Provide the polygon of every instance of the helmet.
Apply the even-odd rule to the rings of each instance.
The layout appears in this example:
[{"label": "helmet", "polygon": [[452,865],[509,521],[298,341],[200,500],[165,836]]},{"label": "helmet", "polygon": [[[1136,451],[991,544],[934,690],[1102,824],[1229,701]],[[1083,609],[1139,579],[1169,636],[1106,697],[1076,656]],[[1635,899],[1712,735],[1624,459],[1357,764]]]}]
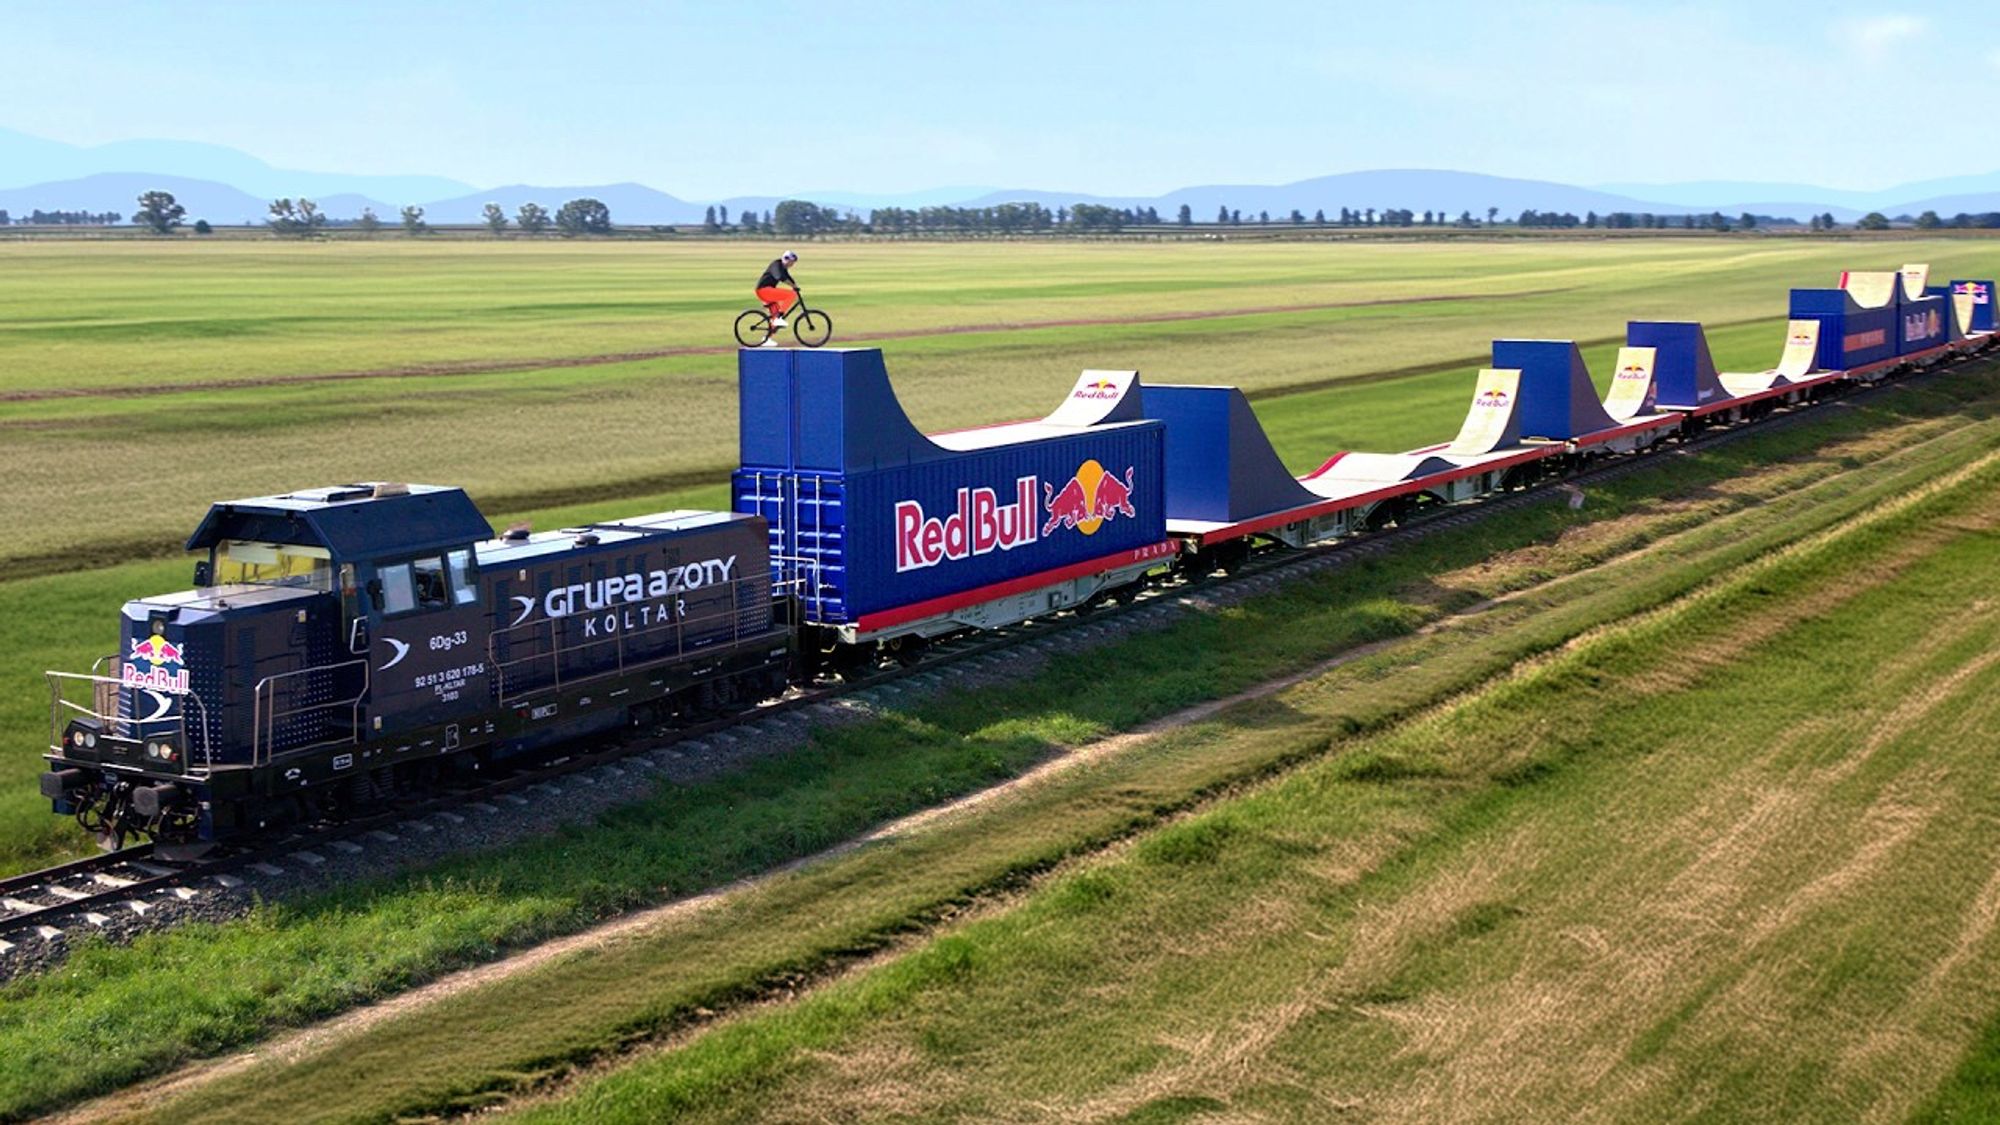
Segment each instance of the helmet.
[{"label": "helmet", "polygon": [[795,261],[799,258],[796,252],[788,249],[782,253],[781,257],[782,261],[791,262]]}]

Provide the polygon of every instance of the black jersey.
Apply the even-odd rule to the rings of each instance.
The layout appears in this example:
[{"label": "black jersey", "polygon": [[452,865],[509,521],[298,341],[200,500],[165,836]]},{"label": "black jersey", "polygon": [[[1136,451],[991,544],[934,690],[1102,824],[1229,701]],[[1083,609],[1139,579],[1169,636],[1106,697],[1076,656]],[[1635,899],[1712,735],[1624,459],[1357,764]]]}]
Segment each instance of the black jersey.
[{"label": "black jersey", "polygon": [[781,283],[791,284],[796,288],[796,283],[790,274],[782,258],[771,261],[756,284],[756,288],[761,289],[775,286]]}]

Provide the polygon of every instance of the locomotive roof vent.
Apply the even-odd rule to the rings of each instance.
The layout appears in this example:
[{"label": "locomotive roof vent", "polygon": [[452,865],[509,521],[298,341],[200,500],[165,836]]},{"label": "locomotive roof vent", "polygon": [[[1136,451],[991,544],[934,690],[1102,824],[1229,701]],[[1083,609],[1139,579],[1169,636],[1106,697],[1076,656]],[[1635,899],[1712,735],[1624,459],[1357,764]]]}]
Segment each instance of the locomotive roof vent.
[{"label": "locomotive roof vent", "polygon": [[407,483],[393,482],[381,482],[373,485],[372,497],[377,499],[390,497],[410,495],[410,488]]},{"label": "locomotive roof vent", "polygon": [[502,535],[503,540],[511,542],[526,541],[531,535],[531,525],[525,522],[521,522],[508,527]]},{"label": "locomotive roof vent", "polygon": [[576,546],[583,547],[588,547],[597,545],[600,541],[599,536],[593,533],[586,532],[577,536],[574,541]]},{"label": "locomotive roof vent", "polygon": [[362,484],[346,485],[296,491],[285,495],[283,499],[296,499],[322,503],[334,503],[371,498],[375,494],[373,486]]}]

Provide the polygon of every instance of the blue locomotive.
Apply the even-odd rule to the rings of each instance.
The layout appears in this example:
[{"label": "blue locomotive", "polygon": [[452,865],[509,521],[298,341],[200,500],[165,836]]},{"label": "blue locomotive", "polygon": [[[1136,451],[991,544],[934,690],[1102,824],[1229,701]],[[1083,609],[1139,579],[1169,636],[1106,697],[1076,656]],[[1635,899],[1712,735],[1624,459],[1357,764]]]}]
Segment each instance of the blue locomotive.
[{"label": "blue locomotive", "polygon": [[1301,547],[1396,522],[1422,507],[1467,501],[1715,423],[1754,420],[1767,410],[1997,342],[1991,280],[1929,287],[1921,266],[1894,273],[1846,275],[1839,290],[1794,290],[1783,358],[1767,372],[1718,373],[1699,324],[1634,322],[1603,403],[1573,342],[1497,340],[1457,439],[1405,453],[1336,453],[1303,478],[1287,473],[1240,391],[1228,386],[1144,386],[1136,371],[1085,371],[1055,412],[1039,420],[930,436],[918,432],[894,397],[879,350],[746,350],[739,355],[741,457],[730,512],[676,511],[544,532],[494,530],[459,489],[369,482],[215,504],[186,543],[197,556],[193,589],[127,603],[118,646],[88,673],[49,672],[53,720],[42,793],[108,843],[146,834],[168,849],[189,848],[284,821],[342,814],[506,757],[626,726],[722,713],[782,694],[790,684],[912,654],[939,635],[1008,625],[1136,590],[1163,575],[1229,569],[1257,543]]}]

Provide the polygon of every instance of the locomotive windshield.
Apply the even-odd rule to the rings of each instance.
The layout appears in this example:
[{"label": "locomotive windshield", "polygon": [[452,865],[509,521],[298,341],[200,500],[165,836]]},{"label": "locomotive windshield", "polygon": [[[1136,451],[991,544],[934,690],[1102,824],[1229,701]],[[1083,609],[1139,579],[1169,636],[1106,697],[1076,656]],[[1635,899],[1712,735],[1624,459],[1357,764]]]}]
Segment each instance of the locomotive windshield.
[{"label": "locomotive windshield", "polygon": [[212,580],[216,585],[247,584],[301,587],[327,592],[334,589],[334,570],[329,552],[321,547],[224,539],[215,548]]}]

